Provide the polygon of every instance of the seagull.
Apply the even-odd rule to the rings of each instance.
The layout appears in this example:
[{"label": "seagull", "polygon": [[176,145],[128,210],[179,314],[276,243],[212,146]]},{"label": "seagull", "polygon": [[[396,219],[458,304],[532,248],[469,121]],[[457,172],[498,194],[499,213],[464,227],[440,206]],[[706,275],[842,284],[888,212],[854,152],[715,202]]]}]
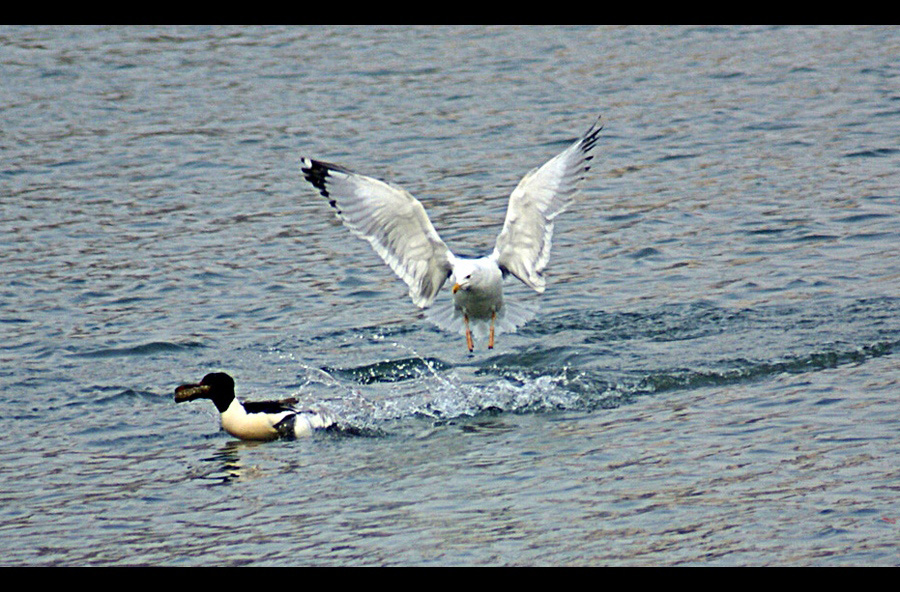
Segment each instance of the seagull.
[{"label": "seagull", "polygon": [[294,407],[296,400],[288,399],[279,401],[249,402],[243,403],[235,397],[234,379],[225,372],[208,373],[198,384],[185,384],[176,388],[174,398],[177,403],[203,398],[212,400],[220,414],[222,427],[234,437],[246,440],[271,440],[279,438],[297,438],[310,436],[315,429],[323,429],[334,425],[333,420],[321,414],[310,411],[302,411]]},{"label": "seagull", "polygon": [[529,319],[529,312],[505,301],[503,297],[503,279],[510,274],[540,294],[545,290],[544,270],[549,260],[554,219],[571,205],[581,182],[587,173],[602,126],[599,118],[581,137],[558,155],[526,174],[511,193],[503,227],[490,254],[479,259],[454,255],[436,232],[421,203],[407,191],[383,181],[353,172],[341,166],[301,157],[301,173],[328,200],[345,226],[357,236],[367,241],[390,268],[408,285],[410,299],[422,310],[430,307],[447,279],[451,279],[452,309],[435,312],[430,318],[444,329],[464,331],[469,352],[474,350],[473,327],[483,332],[487,325],[488,348],[492,350],[498,330],[513,331]]}]

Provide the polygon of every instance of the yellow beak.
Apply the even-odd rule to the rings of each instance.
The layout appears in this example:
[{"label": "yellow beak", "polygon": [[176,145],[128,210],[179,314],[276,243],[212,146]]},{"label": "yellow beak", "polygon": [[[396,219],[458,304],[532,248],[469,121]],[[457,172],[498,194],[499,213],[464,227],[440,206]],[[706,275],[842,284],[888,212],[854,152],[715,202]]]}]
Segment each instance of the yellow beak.
[{"label": "yellow beak", "polygon": [[460,284],[456,283],[455,283],[452,288],[452,293],[454,293],[454,294],[461,288]]}]

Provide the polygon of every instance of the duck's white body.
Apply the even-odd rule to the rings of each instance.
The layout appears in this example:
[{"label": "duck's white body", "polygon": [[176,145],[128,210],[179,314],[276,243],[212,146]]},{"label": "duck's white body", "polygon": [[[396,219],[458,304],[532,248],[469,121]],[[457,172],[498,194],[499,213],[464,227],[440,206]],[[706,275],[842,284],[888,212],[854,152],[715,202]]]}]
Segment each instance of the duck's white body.
[{"label": "duck's white body", "polygon": [[302,411],[295,408],[288,401],[260,402],[243,403],[235,396],[233,379],[225,373],[210,373],[198,384],[187,384],[178,387],[175,392],[175,402],[182,402],[202,398],[210,398],[219,410],[223,429],[234,437],[246,440],[271,440],[284,437],[299,438],[310,436],[315,429],[322,429],[334,425],[334,421],[322,414],[309,411]]},{"label": "duck's white body", "polygon": [[246,440],[270,440],[292,434],[295,438],[309,437],[315,429],[329,427],[332,423],[323,416],[317,413],[297,411],[293,409],[275,413],[267,412],[248,413],[241,402],[235,397],[221,416],[221,424],[224,430],[235,437]]}]

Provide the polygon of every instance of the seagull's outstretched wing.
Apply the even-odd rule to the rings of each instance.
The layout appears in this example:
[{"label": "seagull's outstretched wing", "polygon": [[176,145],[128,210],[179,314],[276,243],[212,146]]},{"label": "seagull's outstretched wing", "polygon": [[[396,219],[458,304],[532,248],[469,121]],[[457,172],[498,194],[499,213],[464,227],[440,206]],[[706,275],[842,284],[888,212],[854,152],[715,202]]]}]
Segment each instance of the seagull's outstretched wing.
[{"label": "seagull's outstretched wing", "polygon": [[602,128],[599,118],[595,123],[577,142],[542,166],[531,171],[522,179],[511,195],[503,228],[497,239],[493,255],[501,269],[512,274],[537,292],[542,293],[545,287],[545,280],[542,273],[549,260],[554,218],[561,213],[571,204],[579,183],[588,171],[599,133]]},{"label": "seagull's outstretched wing", "polygon": [[354,173],[340,166],[304,158],[301,162],[301,169],[306,179],[328,199],[342,221],[353,233],[369,242],[377,253],[409,287],[409,295],[416,305],[423,308],[431,304],[451,271],[453,255],[438,235],[420,202],[406,191],[378,180]]}]

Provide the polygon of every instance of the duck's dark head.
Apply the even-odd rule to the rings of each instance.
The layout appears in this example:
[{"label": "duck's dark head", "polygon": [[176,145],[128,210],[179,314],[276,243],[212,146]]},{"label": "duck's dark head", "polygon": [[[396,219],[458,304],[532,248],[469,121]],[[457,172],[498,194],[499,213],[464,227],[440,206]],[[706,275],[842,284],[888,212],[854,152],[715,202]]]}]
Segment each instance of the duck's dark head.
[{"label": "duck's dark head", "polygon": [[176,388],[174,398],[177,403],[203,398],[211,399],[220,412],[224,412],[235,397],[234,390],[234,380],[226,373],[219,372],[206,374],[199,384],[185,384]]}]

